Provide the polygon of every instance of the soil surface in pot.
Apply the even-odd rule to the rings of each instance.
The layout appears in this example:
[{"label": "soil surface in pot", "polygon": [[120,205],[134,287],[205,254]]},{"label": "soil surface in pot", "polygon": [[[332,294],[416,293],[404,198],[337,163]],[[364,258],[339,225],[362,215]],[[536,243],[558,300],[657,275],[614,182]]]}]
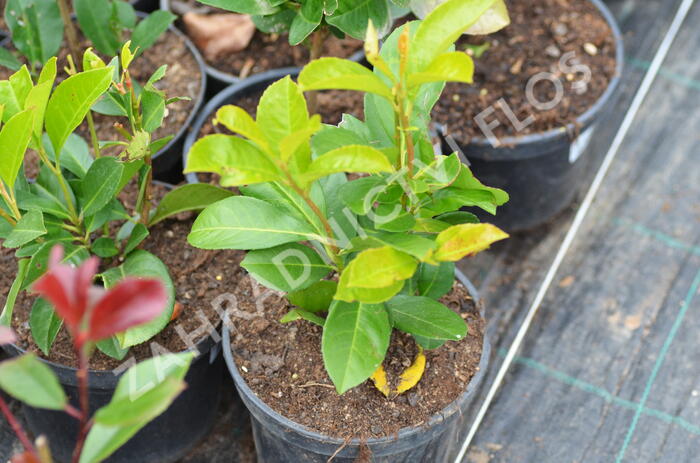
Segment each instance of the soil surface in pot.
[{"label": "soil surface in pot", "polygon": [[[189,212],[162,222],[151,228],[149,236],[141,247],[159,257],[168,268],[176,290],[176,303],[181,306],[180,315],[159,334],[146,343],[131,348],[126,358],[120,362],[96,350],[91,360],[90,367],[96,370],[110,370],[116,368],[132,356],[138,361],[166,352],[181,352],[188,348],[187,342],[177,332],[178,327],[198,341],[207,335],[205,318],[216,328],[219,324],[220,318],[212,303],[216,298],[236,285],[241,271],[238,266],[244,254],[237,251],[207,251],[193,248],[187,244],[186,239],[195,216]],[[73,367],[77,366],[70,339],[66,329],[62,328],[57,337],[49,356],[43,355],[32,340],[28,320],[35,297],[23,291],[17,300],[13,316],[13,326],[19,337],[19,346],[53,362]],[[2,248],[0,252],[0,268],[4,269],[0,275],[0,305],[4,305],[10,287],[16,275],[17,268],[13,250]],[[136,198],[135,194],[128,192],[122,198],[127,206],[134,206]],[[103,268],[115,267],[119,262],[102,259]],[[161,197],[168,191],[157,185],[155,195]]]},{"label": "soil surface in pot", "polygon": [[[341,120],[343,114],[350,114],[362,120],[364,104],[364,94],[360,92],[337,90],[330,90],[318,92],[318,108],[317,112],[321,115],[322,122],[326,124],[337,125]],[[258,103],[264,90],[261,90],[245,96],[233,103],[237,106],[241,107],[247,111],[252,117],[256,117]],[[231,132],[221,125],[214,125],[213,122],[216,114],[212,114],[200,130],[199,135],[200,138],[204,136],[216,133],[231,134]],[[218,175],[205,173],[196,174],[200,182],[218,184]]]},{"label": "soil surface in pot", "polygon": [[[463,36],[457,43],[457,50],[466,50],[468,45],[490,45],[480,57],[475,57],[474,84],[449,83],[433,112],[434,119],[447,126],[450,134],[460,140],[484,136],[475,119],[484,110],[492,106],[496,111],[486,118],[486,123],[497,120],[501,122],[493,131],[497,137],[516,136],[542,132],[572,123],[598,100],[606,89],[616,71],[615,42],[610,26],[592,2],[585,0],[509,0],[507,4],[512,23],[502,30],[487,36]],[[550,80],[537,80],[530,98],[525,94],[528,83],[533,76],[543,72],[549,73],[563,85],[563,95],[559,104],[548,110],[540,111],[532,103],[554,101],[557,90]],[[520,122],[534,115],[534,122],[521,131],[517,131],[498,101],[503,98]],[[590,81],[584,82],[586,75],[572,68],[586,65],[590,71]],[[564,60],[564,54],[574,52],[573,57]]]},{"label": "soil surface in pot", "polygon": [[[436,350],[426,351],[427,361],[425,374],[416,387],[403,395],[386,399],[369,381],[339,396],[325,371],[320,347],[322,330],[316,325],[303,321],[282,324],[278,321],[290,308],[286,299],[276,293],[269,291],[258,296],[256,304],[250,283],[242,279],[235,291],[241,311],[258,315],[251,317],[232,317],[232,348],[240,373],[259,398],[280,414],[315,431],[337,438],[374,438],[394,435],[402,428],[422,425],[461,395],[478,369],[482,351],[485,325],[474,302],[461,284],[456,284],[451,293],[441,301],[463,317],[469,326],[468,336],[462,342],[449,342]],[[395,381],[399,374],[413,362],[417,349],[411,337],[395,331],[384,364],[388,377]]]},{"label": "soil surface in pot", "polygon": [[[187,47],[183,38],[172,31],[168,31],[130,65],[131,78],[143,85],[161,65],[168,65],[165,77],[154,85],[159,89],[163,90],[168,98],[177,97],[188,97],[189,99],[176,102],[168,106],[162,127],[153,134],[153,139],[176,134],[181,129],[195,106],[201,88],[201,73],[197,61]],[[93,112],[97,135],[99,141],[123,140],[114,128],[116,122],[127,125],[128,121],[125,117],[104,116]],[[59,51],[58,72],[57,80],[64,80],[67,76],[63,70],[67,63],[68,48],[64,47]],[[92,151],[92,145],[86,121],[76,131],[87,141]],[[7,79],[13,72],[5,68],[0,68],[0,79]],[[116,155],[122,150],[118,147],[113,147],[102,151],[106,154]],[[90,42],[83,38],[80,43],[80,49],[84,50],[91,46]],[[15,48],[10,44],[8,48],[15,53]],[[111,57],[102,56],[106,63]],[[28,177],[33,177],[32,172],[27,172]]]},{"label": "soil surface in pot", "polygon": [[[287,67],[301,67],[308,63],[310,55],[308,47],[302,44],[295,46],[290,45],[287,34],[267,34],[256,30],[249,44],[245,49],[235,53],[221,54],[215,58],[205,57],[208,64],[214,68],[224,73],[242,78],[268,70]],[[330,34],[325,42],[322,56],[348,58],[363,47],[362,41],[349,37],[341,39]],[[194,0],[178,1],[178,8],[172,8],[179,13],[183,11],[191,11],[201,14],[230,14],[230,12],[217,8],[204,6]],[[179,21],[181,29],[187,31],[187,27]]]}]

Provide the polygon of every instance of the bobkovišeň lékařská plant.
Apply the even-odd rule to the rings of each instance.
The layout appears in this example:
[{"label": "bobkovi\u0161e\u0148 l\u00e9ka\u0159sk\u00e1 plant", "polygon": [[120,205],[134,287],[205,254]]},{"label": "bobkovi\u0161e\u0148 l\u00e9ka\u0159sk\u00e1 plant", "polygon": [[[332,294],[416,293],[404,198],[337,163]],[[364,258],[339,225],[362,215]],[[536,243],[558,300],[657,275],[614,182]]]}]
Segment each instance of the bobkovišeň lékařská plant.
[{"label": "bobkovi\u0161e\u0148 l\u00e9ka\u0159sk\u00e1 plant", "polygon": [[[131,346],[145,342],[162,330],[171,321],[175,300],[175,290],[167,268],[159,258],[138,247],[149,235],[149,228],[173,214],[204,207],[208,201],[228,197],[230,193],[213,186],[188,186],[171,191],[153,209],[152,202],[151,157],[168,139],[151,140],[151,134],[161,125],[168,100],[153,84],[167,72],[162,66],[138,92],[129,75],[129,66],[134,57],[127,42],[120,55],[107,65],[89,50],[84,53],[82,63],[85,71],[73,73],[54,88],[57,72],[55,57],[47,61],[35,83],[25,65],[7,81],[0,82],[0,104],[4,107],[0,137],[0,236],[3,247],[17,249],[18,272],[0,317],[0,324],[11,326],[16,295],[26,289],[46,271],[50,249],[59,242],[67,251],[64,260],[77,265],[93,254],[119,263],[100,274],[104,287],[111,288],[127,275],[158,278],[167,286],[168,306],[156,319],[97,343],[98,348],[114,358],[123,359]],[[93,104],[105,101],[126,115],[127,125],[117,127],[123,139],[109,143],[121,146],[123,152],[117,157],[101,155],[98,148],[91,157],[86,141],[72,132],[83,122]],[[61,325],[51,307],[44,299],[36,299],[29,320],[34,342],[47,356]],[[136,207],[129,213],[119,199],[120,192],[130,183],[138,188]],[[23,164],[30,150],[40,159],[38,176],[30,182],[25,176]]]},{"label": "bobkovi\u0161e\u0148 l\u00e9ka\u0159sk\u00e1 plant", "polygon": [[[51,251],[49,269],[33,286],[33,290],[49,301],[70,333],[79,363],[77,372],[79,403],[76,408],[70,403],[53,370],[33,354],[26,354],[0,363],[0,388],[16,399],[33,407],[66,412],[80,422],[72,462],[77,463],[97,463],[107,458],[149,422],[166,410],[172,402],[185,387],[184,379],[193,357],[193,353],[173,354],[148,360],[132,367],[121,377],[110,403],[90,415],[88,388],[89,376],[88,363],[96,343],[109,338],[119,332],[149,322],[165,310],[169,298],[161,280],[127,277],[108,290],[92,284],[98,268],[97,257],[86,259],[78,268],[61,263],[63,252],[61,245],[55,245]],[[34,443],[30,440],[4,400],[0,396],[0,411],[20,439],[24,452],[14,457],[11,462],[38,463],[52,463],[50,443],[40,436]],[[8,327],[0,325],[0,345],[16,342],[15,336]]]},{"label": "bobkovi\u0161e\u0148 l\u00e9ka\u0159sk\u00e1 plant", "polygon": [[[103,55],[110,56],[117,55],[125,42],[130,39],[133,52],[139,54],[154,44],[176,18],[171,12],[159,10],[140,20],[131,4],[124,0],[73,0],[73,6],[78,25],[82,34],[92,42],[92,46]],[[79,57],[79,48],[77,31],[71,18],[71,8],[69,0],[7,0],[4,16],[10,30],[13,44],[26,59],[32,73],[59,52],[65,32],[72,59],[76,61]],[[15,70],[20,68],[22,62],[2,48],[0,64]]]},{"label": "bobkovi\u0161e\u0148 l\u00e9ka\u0159sk\u00e1 plant", "polygon": [[[381,369],[393,327],[412,335],[421,348],[437,348],[449,340],[461,340],[468,332],[463,319],[436,300],[451,290],[455,277],[455,261],[480,251],[508,235],[490,224],[480,224],[474,215],[459,209],[471,205],[492,213],[509,198],[505,192],[482,185],[455,154],[436,157],[428,132],[429,114],[446,81],[472,82],[473,62],[467,54],[450,51],[455,40],[486,13],[502,11],[500,0],[451,0],[436,8],[423,22],[412,22],[391,34],[379,54],[376,31],[370,24],[365,49],[374,72],[357,63],[336,58],[322,58],[304,67],[296,84],[288,77],[271,85],[261,97],[255,120],[239,107],[225,106],[218,110],[215,122],[242,136],[212,135],[199,139],[190,152],[186,171],[219,173],[222,186],[238,186],[242,194],[209,205],[196,220],[188,240],[193,246],[208,249],[240,249],[249,251],[242,265],[254,278],[273,289],[285,292],[295,308],[282,321],[304,319],[323,326],[322,353],[328,373],[340,394],[372,377],[384,394],[402,391],[388,391]],[[318,115],[309,116],[303,92],[330,89],[365,91],[365,122],[346,115],[338,127],[323,125]],[[495,30],[508,23],[508,15],[496,14],[490,23]],[[416,383],[421,375],[411,370],[403,391]],[[370,174],[348,181],[346,173]]]}]

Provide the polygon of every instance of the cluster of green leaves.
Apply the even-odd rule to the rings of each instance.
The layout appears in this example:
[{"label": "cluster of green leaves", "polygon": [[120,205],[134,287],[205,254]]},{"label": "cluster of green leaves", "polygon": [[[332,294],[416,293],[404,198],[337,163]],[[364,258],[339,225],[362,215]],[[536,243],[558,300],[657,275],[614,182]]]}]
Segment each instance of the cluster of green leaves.
[{"label": "cluster of green leaves", "polygon": [[[129,347],[146,341],[161,331],[171,319],[175,298],[175,290],[167,268],[160,258],[138,247],[148,237],[151,226],[179,212],[201,209],[209,203],[230,195],[227,191],[210,185],[193,185],[170,191],[155,208],[151,208],[152,171],[151,158],[169,138],[151,140],[152,133],[161,125],[168,100],[153,84],[167,72],[163,66],[141,87],[131,80],[128,68],[134,56],[126,43],[119,57],[106,64],[88,49],[83,56],[83,72],[75,73],[56,85],[56,58],[49,59],[35,83],[25,65],[6,81],[0,81],[0,101],[3,125],[0,133],[0,239],[4,248],[14,248],[19,262],[19,270],[0,318],[0,324],[11,325],[15,297],[45,273],[50,250],[55,244],[62,244],[66,252],[64,260],[78,265],[92,254],[121,262],[100,276],[108,289],[127,276],[155,277],[164,282],[169,295],[168,307],[159,317],[147,324],[135,327],[97,345],[107,355],[121,359],[127,354]],[[124,140],[106,143],[94,139],[94,157],[85,140],[74,132],[95,105],[127,118],[129,127],[120,129]],[[47,354],[62,325],[50,305],[42,299],[37,299],[31,311],[30,324],[34,341]],[[138,198],[135,210],[128,212],[119,198],[120,193],[134,178],[138,186]],[[23,165],[29,150],[40,158],[38,176],[29,182],[24,173]],[[123,154],[118,157],[100,155],[100,149],[108,145],[121,145]]]},{"label": "cluster of green leaves", "polygon": [[308,38],[310,34],[322,27],[326,27],[337,36],[342,38],[345,34],[357,38],[363,38],[369,21],[373,22],[380,30],[387,30],[394,16],[392,10],[407,6],[408,0],[231,0],[199,0],[201,3],[241,14],[250,14],[258,29],[267,33],[289,33],[289,44],[296,45]]},{"label": "cluster of green leaves", "polygon": [[[225,199],[205,208],[194,224],[189,240],[192,246],[209,249],[240,249],[249,251],[242,265],[260,282],[276,290],[287,292],[289,301],[296,306],[282,321],[304,319],[323,326],[322,350],[326,369],[340,393],[365,381],[384,360],[393,328],[410,333],[421,346],[430,349],[465,336],[468,328],[460,316],[437,301],[454,286],[455,261],[478,252],[508,235],[492,225],[479,223],[475,215],[459,209],[470,205],[492,213],[509,198],[505,192],[482,185],[456,155],[436,156],[428,133],[429,113],[447,81],[472,82],[473,62],[467,54],[452,51],[455,39],[484,16],[500,11],[501,0],[449,0],[435,9],[424,21],[409,23],[389,36],[379,54],[377,34],[370,22],[364,50],[375,72],[356,63],[336,58],[322,58],[304,67],[296,84],[288,77],[273,84],[262,95],[255,120],[239,107],[225,106],[218,111],[216,121],[240,136],[213,135],[202,138],[192,147],[186,171],[216,172],[224,186],[239,186],[242,195]],[[332,89],[365,91],[364,122],[346,114],[338,127],[321,124],[318,116],[309,116],[303,92]],[[509,19],[497,14],[491,29],[501,28]],[[345,173],[365,174],[349,182]]]},{"label": "cluster of green leaves", "polygon": [[[73,6],[81,32],[91,41],[95,49],[107,56],[115,56],[128,38],[131,42],[132,50],[138,54],[149,48],[163,34],[176,18],[171,12],[159,10],[140,20],[131,4],[125,0],[73,0]],[[65,2],[66,8],[69,0],[7,0],[4,16],[10,30],[13,44],[26,59],[32,70],[44,63],[59,52],[63,39],[65,27],[74,27],[63,23],[58,2]],[[21,61],[3,48],[0,52],[0,64],[15,70],[20,69]]]},{"label": "cluster of green leaves", "polygon": [[[186,387],[184,379],[191,363],[193,354],[172,354],[144,361],[130,368],[120,379],[111,401],[96,412],[79,459],[79,463],[99,463],[107,458],[124,444],[149,422],[164,412],[178,395]],[[67,396],[54,372],[34,354],[27,354],[4,362],[0,362],[0,388],[14,398],[32,407],[58,411],[67,411],[71,407]],[[38,455],[42,463],[50,463],[50,458],[44,459],[48,449]],[[34,458],[25,461],[39,461]]]}]

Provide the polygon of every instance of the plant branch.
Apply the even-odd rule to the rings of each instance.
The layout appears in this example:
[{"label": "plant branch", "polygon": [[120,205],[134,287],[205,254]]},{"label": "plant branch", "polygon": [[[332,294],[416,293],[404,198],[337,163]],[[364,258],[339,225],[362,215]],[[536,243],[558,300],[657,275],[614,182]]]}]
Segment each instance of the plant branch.
[{"label": "plant branch", "polygon": [[58,0],[58,4],[62,20],[65,26],[67,40],[69,51],[76,65],[81,62],[79,59],[79,45],[77,31],[71,16],[68,0]]},{"label": "plant branch", "polygon": [[141,210],[140,211],[140,221],[144,226],[148,227],[150,219],[150,212],[152,205],[152,183],[153,179],[152,166],[152,159],[150,154],[144,158],[147,168],[147,173],[145,179],[145,186],[139,190],[142,191],[142,196],[140,199]]},{"label": "plant branch", "polygon": [[38,148],[39,146],[38,153],[41,160],[52,172],[56,177],[58,181],[69,209],[69,212],[71,216],[71,220],[75,226],[81,222],[77,212],[76,206],[73,202],[71,195],[64,177],[61,171],[58,153],[56,156],[56,163],[55,165],[50,161],[40,138],[36,137]]},{"label": "plant branch", "polygon": [[79,358],[79,368],[76,373],[78,381],[80,408],[80,417],[79,432],[72,458],[72,463],[78,463],[89,430],[91,426],[89,418],[89,403],[88,380],[89,371],[88,370],[89,359],[84,346],[77,348],[77,354]]},{"label": "plant branch", "polygon": [[0,410],[19,439],[26,451],[32,453],[38,459],[35,448],[17,419],[12,413],[4,399],[0,395]]},{"label": "plant branch", "polygon": [[[328,30],[325,26],[321,26],[311,35],[310,57],[310,61],[316,60],[322,56],[325,42],[328,35]],[[309,112],[312,114],[316,114],[318,107],[318,91],[312,91],[307,93],[308,99]]]},{"label": "plant branch", "polygon": [[99,159],[101,155],[98,137],[97,137],[94,120],[91,109],[87,114],[87,119],[91,140],[93,147],[94,155],[96,159]]},{"label": "plant branch", "polygon": [[12,190],[8,191],[2,181],[0,181],[0,194],[3,198],[8,206],[11,210],[10,212],[14,215],[14,219],[7,214],[0,208],[0,215],[7,220],[12,224],[15,225],[17,220],[21,219],[21,213],[19,210]]}]

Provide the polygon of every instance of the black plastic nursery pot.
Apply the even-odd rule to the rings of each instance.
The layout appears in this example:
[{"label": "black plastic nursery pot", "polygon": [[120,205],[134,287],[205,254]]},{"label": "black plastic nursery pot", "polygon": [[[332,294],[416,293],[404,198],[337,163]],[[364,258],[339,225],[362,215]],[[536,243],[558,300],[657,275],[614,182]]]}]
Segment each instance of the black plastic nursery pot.
[{"label": "black plastic nursery pot", "polygon": [[548,221],[571,204],[584,182],[588,158],[585,152],[607,110],[613,105],[622,74],[624,56],[622,35],[613,15],[601,0],[588,0],[594,4],[608,23],[613,33],[616,49],[616,71],[604,93],[595,103],[572,124],[545,132],[516,137],[501,138],[499,147],[494,147],[486,137],[472,137],[467,144],[461,143],[450,136],[446,127],[438,127],[443,139],[444,152],[449,153],[459,149],[464,155],[476,177],[485,184],[505,190],[510,196],[510,202],[499,208],[497,216],[483,217],[509,232],[531,229]]},{"label": "black plastic nursery pot", "polygon": [[[293,69],[296,74],[300,73],[301,67],[294,67],[273,69],[257,74],[245,78],[241,78],[237,76],[220,70],[208,64],[205,64],[206,71],[210,79],[210,88],[214,91],[218,91],[242,81],[270,72],[275,72],[280,70]],[[357,62],[362,62],[365,58],[364,50],[360,49],[347,59]],[[171,11],[171,0],[160,0],[160,9]]]},{"label": "black plastic nursery pot", "polygon": [[[490,354],[490,345],[485,332],[483,348],[478,370],[461,396],[438,413],[432,416],[428,422],[420,426],[403,428],[395,435],[382,438],[344,440],[319,434],[277,413],[259,398],[250,388],[240,374],[232,353],[229,328],[225,323],[222,342],[225,361],[241,398],[251,414],[252,426],[257,455],[259,463],[284,463],[295,462],[326,463],[333,456],[332,462],[353,462],[368,449],[372,453],[372,463],[430,463],[451,461],[460,450],[460,432],[464,430],[460,419],[471,405],[488,366]],[[464,284],[475,301],[479,299],[473,286],[459,270],[456,278]]]},{"label": "black plastic nursery pot", "polygon": [[[182,160],[182,166],[186,168],[189,151],[192,147],[199,137],[201,129],[220,107],[230,104],[235,104],[241,98],[249,94],[263,90],[276,81],[288,75],[296,77],[301,69],[294,67],[290,67],[271,70],[257,74],[231,85],[220,92],[210,100],[204,107],[194,122],[190,131],[185,138]],[[189,173],[184,175],[188,183],[199,183],[196,173]]]},{"label": "black plastic nursery pot", "polygon": [[[167,463],[174,462],[181,458],[207,434],[215,420],[220,399],[223,368],[223,362],[219,353],[221,345],[208,336],[196,345],[198,353],[185,377],[187,388],[175,399],[170,408],[143,428],[105,462],[110,463]],[[30,432],[36,436],[42,435],[47,436],[54,460],[59,463],[69,463],[79,429],[77,420],[62,412],[34,408],[24,405],[23,414]],[[89,374],[89,397],[91,414],[109,402],[116,388],[120,375],[112,371],[97,371],[91,370]],[[44,360],[57,375],[71,403],[78,408],[78,387],[75,369]],[[3,348],[12,356],[22,355],[25,351],[15,345],[8,345]]]},{"label": "black plastic nursery pot", "polygon": [[139,11],[148,12],[154,11],[154,10],[158,9],[159,5],[158,4],[158,0],[130,0],[130,2],[135,9]]}]

